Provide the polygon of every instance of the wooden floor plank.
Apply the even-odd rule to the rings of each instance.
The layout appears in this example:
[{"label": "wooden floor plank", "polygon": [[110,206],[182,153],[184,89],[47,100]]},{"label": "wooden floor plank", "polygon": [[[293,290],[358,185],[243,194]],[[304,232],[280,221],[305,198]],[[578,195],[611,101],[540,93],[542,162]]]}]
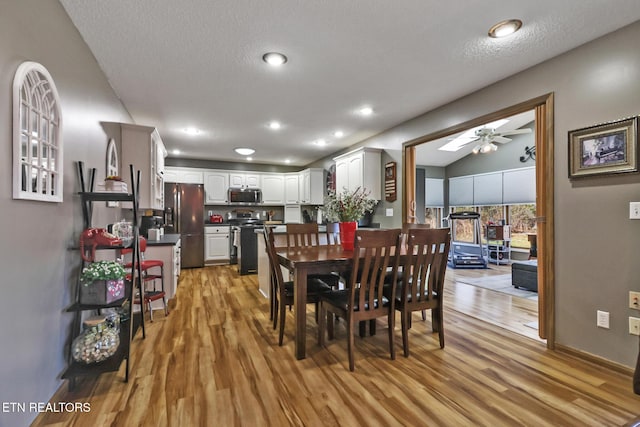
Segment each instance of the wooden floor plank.
[{"label": "wooden floor plank", "polygon": [[[376,336],[355,337],[355,373],[348,370],[346,329],[342,321],[336,325],[336,338],[321,349],[317,344],[317,330],[312,305],[307,315],[307,359],[294,359],[294,312],[287,312],[284,346],[277,346],[277,331],[271,327],[268,302],[259,294],[256,275],[240,276],[232,265],[183,270],[176,297],[170,301],[170,316],[156,310],[153,323],[147,323],[147,339],[136,338],[132,346],[130,382],[124,383],[124,366],[119,372],[79,381],[73,393],[63,385],[51,402],[89,402],[91,413],[44,413],[35,420],[34,426],[138,425],[161,426],[374,426],[417,425],[440,426],[626,426],[640,416],[640,397],[632,393],[630,373],[617,372],[567,354],[549,351],[534,329],[524,325],[536,320],[536,303],[454,281],[458,273],[448,275],[445,296],[445,349],[440,349],[437,336],[431,330],[430,315],[425,322],[416,312],[409,334],[411,357],[402,357],[399,321],[395,332],[396,360],[389,360],[386,319],[378,320]],[[499,268],[466,274],[505,274]],[[494,324],[478,319],[491,318]]]}]

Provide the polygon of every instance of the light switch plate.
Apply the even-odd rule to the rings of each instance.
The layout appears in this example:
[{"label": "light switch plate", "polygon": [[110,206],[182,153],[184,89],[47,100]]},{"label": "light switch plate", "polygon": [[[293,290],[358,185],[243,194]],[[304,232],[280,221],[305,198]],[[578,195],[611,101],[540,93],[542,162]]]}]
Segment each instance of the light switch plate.
[{"label": "light switch plate", "polygon": [[388,217],[392,217],[393,215],[393,208],[386,208],[386,216]]},{"label": "light switch plate", "polygon": [[609,329],[609,312],[602,311],[598,310],[597,313],[597,327],[606,328],[604,329]]}]

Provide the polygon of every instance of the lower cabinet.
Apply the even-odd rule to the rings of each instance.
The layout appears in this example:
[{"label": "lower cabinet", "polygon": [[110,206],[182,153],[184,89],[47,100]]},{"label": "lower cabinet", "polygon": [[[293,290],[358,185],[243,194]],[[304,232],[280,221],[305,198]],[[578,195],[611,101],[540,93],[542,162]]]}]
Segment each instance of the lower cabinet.
[{"label": "lower cabinet", "polygon": [[205,263],[215,264],[216,263],[225,263],[229,261],[230,233],[230,226],[207,226],[205,229]]}]

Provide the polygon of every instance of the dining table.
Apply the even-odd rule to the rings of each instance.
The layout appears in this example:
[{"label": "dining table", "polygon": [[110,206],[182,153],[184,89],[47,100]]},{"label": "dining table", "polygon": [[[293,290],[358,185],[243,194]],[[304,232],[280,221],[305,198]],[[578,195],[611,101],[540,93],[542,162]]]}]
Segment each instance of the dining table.
[{"label": "dining table", "polygon": [[343,272],[351,269],[353,256],[353,251],[344,250],[341,245],[320,245],[295,248],[277,248],[278,263],[294,274],[294,306],[295,328],[295,355],[298,360],[306,358],[306,309],[307,279],[308,275],[332,272]]},{"label": "dining table", "polygon": [[[340,245],[319,245],[294,248],[276,248],[277,255],[279,264],[294,274],[294,301],[295,333],[295,355],[298,360],[306,358],[306,309],[307,279],[310,274],[326,274],[330,272],[340,273],[351,270],[354,254],[354,250],[346,250]],[[399,253],[401,266],[405,261],[407,251],[404,243]],[[360,256],[364,256],[363,250]]]}]

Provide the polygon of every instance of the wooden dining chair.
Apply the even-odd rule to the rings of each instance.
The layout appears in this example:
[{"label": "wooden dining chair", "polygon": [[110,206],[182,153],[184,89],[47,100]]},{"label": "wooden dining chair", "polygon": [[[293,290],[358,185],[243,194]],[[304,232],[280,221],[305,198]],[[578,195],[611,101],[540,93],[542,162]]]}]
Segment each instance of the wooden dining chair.
[{"label": "wooden dining chair", "polygon": [[[275,330],[279,322],[279,335],[278,342],[281,347],[283,341],[286,313],[286,307],[292,307],[294,304],[294,281],[284,281],[282,270],[278,261],[273,230],[269,227],[265,227],[266,251],[269,259],[270,267],[270,273],[273,279],[273,310],[274,314],[273,319],[273,327]],[[331,290],[327,284],[320,280],[310,278],[307,283],[307,289],[306,302],[316,304],[316,312],[317,310],[320,295]]]},{"label": "wooden dining chair", "polygon": [[[295,223],[286,223],[287,245],[288,249],[292,249],[310,246],[318,246],[322,244],[329,244],[325,241],[322,241],[320,237],[319,228],[317,223],[305,223],[301,224]],[[337,288],[340,281],[340,275],[330,272],[326,274],[318,274],[310,275],[309,279],[321,280],[332,288]]]},{"label": "wooden dining chair", "polygon": [[400,247],[401,229],[389,230],[357,230],[356,234],[352,260],[353,266],[352,271],[361,271],[361,275],[351,274],[348,288],[344,290],[334,290],[320,295],[320,308],[318,342],[323,347],[325,343],[325,328],[329,338],[333,340],[334,332],[333,314],[346,319],[348,345],[349,369],[354,372],[354,327],[362,321],[373,320],[379,317],[388,316],[388,326],[389,346],[391,359],[395,359],[395,352],[393,343],[395,284],[390,289],[390,295],[384,296],[385,271],[390,267],[395,275],[398,265],[398,259],[395,255]]},{"label": "wooden dining chair", "polygon": [[[422,311],[430,309],[432,313],[432,332],[438,332],[440,347],[444,349],[443,292],[447,260],[450,244],[450,230],[446,228],[437,229],[417,228],[408,228],[406,232],[406,247],[407,255],[402,266],[402,280],[396,285],[395,300],[395,309],[401,312],[401,325],[404,356],[409,357],[408,331],[411,326],[411,313],[415,311]],[[386,295],[391,298],[391,292]]]}]

